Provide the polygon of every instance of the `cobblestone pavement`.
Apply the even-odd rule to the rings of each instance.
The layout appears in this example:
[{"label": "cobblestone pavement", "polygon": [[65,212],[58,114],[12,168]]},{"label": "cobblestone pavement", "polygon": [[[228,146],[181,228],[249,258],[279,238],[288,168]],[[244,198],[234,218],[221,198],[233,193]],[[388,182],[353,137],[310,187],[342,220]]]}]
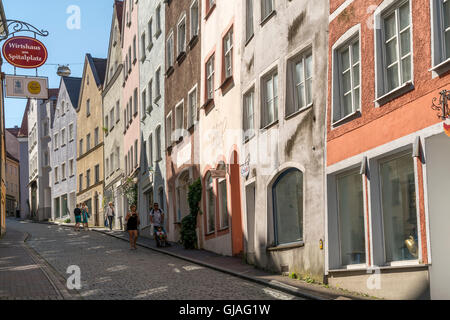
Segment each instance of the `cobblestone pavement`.
[{"label": "cobblestone pavement", "polygon": [[70,276],[67,272],[68,267],[74,265],[79,266],[81,270],[81,281],[82,287],[78,294],[84,299],[99,299],[103,300],[118,299],[183,300],[187,299],[200,300],[272,300],[276,299],[285,300],[300,299],[291,295],[206,268],[195,265],[182,260],[143,248],[139,248],[135,251],[129,251],[129,243],[92,231],[74,232],[72,228],[58,226],[8,220],[7,229],[32,234],[27,244],[32,248],[54,268],[58,273],[66,278]]},{"label": "cobblestone pavement", "polygon": [[8,229],[7,233],[4,238],[0,241],[0,300],[18,300],[41,299],[41,300],[50,299],[55,300],[62,299],[62,297],[52,283],[38,262],[34,259],[29,250],[24,243],[27,234],[16,231],[12,229]]}]

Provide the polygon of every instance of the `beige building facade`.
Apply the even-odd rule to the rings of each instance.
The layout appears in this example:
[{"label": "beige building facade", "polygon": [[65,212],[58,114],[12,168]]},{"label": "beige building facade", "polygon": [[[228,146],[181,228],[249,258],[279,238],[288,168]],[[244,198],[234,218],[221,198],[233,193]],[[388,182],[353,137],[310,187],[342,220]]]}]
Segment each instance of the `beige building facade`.
[{"label": "beige building facade", "polygon": [[86,54],[80,94],[77,111],[77,137],[78,141],[77,170],[77,204],[85,203],[88,207],[90,216],[89,224],[97,226],[103,225],[103,208],[102,204],[103,198],[104,166],[103,161],[104,136],[103,123],[102,92],[106,68],[106,59],[102,59],[92,58],[91,54]]}]

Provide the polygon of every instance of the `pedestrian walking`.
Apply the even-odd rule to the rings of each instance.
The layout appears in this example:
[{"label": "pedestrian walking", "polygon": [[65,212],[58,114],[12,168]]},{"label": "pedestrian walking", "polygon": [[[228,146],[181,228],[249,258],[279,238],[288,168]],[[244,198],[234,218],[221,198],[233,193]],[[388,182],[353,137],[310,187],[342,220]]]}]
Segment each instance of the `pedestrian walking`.
[{"label": "pedestrian walking", "polygon": [[110,202],[106,210],[106,217],[107,217],[110,230],[111,232],[112,230],[113,224],[113,220],[115,216],[115,212],[114,207],[112,202]]},{"label": "pedestrian walking", "polygon": [[84,204],[83,202],[81,212],[82,210],[82,216],[83,230],[89,231],[88,223],[89,221],[90,216],[89,214],[89,210],[85,202]]},{"label": "pedestrian walking", "polygon": [[80,231],[80,225],[82,221],[82,212],[80,208],[79,209],[80,205],[78,204],[77,203],[75,210],[74,208],[75,222],[76,222],[75,227],[75,231],[78,232]]},{"label": "pedestrian walking", "polygon": [[130,212],[128,212],[125,221],[127,225],[127,230],[129,234],[130,248],[130,250],[136,250],[136,244],[138,236],[138,227],[140,224],[140,220],[136,205],[131,205],[130,208]]}]

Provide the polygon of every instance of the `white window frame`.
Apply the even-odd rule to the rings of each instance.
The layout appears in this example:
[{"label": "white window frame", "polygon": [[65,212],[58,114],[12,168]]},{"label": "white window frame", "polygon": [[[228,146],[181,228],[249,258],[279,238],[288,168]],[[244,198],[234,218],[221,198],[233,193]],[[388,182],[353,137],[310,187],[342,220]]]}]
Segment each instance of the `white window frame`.
[{"label": "white window frame", "polygon": [[[233,45],[233,41],[234,29],[235,28],[231,27],[226,34],[223,39],[223,59],[225,71],[225,79],[227,79],[233,76],[233,67],[234,62],[233,51],[234,53]],[[230,46],[228,49],[226,46],[227,39],[231,40],[230,41]],[[227,65],[227,57],[229,56],[230,65]]]},{"label": "white window frame", "polygon": [[74,134],[73,136],[74,130],[73,130],[74,128],[74,124],[72,121],[69,125],[69,142],[72,142],[74,139]]},{"label": "white window frame", "polygon": [[[261,22],[263,22],[270,17],[275,10],[274,5],[274,1],[272,0],[261,0]],[[268,10],[268,8],[266,8],[266,4],[267,5],[270,4],[270,9],[272,10]]]},{"label": "white window frame", "polygon": [[[182,136],[183,135],[182,132],[184,129],[184,100],[183,98],[175,107],[175,141],[178,141]],[[178,112],[181,107],[181,127],[179,127],[179,116]]]},{"label": "white window frame", "polygon": [[155,101],[158,101],[161,97],[162,93],[161,90],[161,67],[158,67],[155,73],[155,92],[156,96],[155,97]]},{"label": "white window frame", "polygon": [[[198,0],[193,0],[190,6],[189,13],[190,11],[190,39],[192,39],[199,34],[199,28],[200,18],[199,5]],[[193,23],[194,19],[193,18],[194,7],[195,5],[197,6],[196,13],[196,24],[194,27]]]},{"label": "white window frame", "polygon": [[[177,57],[181,54],[186,52],[186,47],[187,31],[186,18],[186,14],[187,13],[183,12],[177,24]],[[183,25],[184,23],[184,38],[182,43],[180,43],[180,30],[180,26]],[[180,44],[182,45],[182,49],[180,45]]]},{"label": "white window frame", "polygon": [[[208,101],[210,100],[214,100],[215,92],[215,54],[213,54],[208,60],[205,65],[206,83],[206,96]],[[210,73],[210,69],[209,65],[211,65],[211,71]]]},{"label": "white window frame", "polygon": [[[217,182],[217,187],[218,187],[216,200],[217,199],[218,199],[219,205],[219,219],[220,219],[219,223],[221,230],[225,230],[229,228],[230,227],[230,223],[229,219],[230,219],[229,211],[228,190],[229,190],[228,186],[228,182],[226,178],[222,178],[224,179],[218,179]],[[223,220],[222,222],[224,212],[222,210],[223,208],[221,192],[222,192],[221,187],[221,183],[225,183],[225,188],[226,194],[225,193],[226,202],[226,206],[227,224],[226,226],[222,224]]]},{"label": "white window frame", "polygon": [[[187,125],[189,129],[190,128],[196,124],[197,120],[198,100],[198,86],[196,83],[193,88],[188,92],[188,121]],[[194,107],[192,106],[191,102],[191,97],[195,92],[195,103]]]},{"label": "white window frame", "polygon": [[[289,85],[288,94],[290,101],[286,105],[285,112],[285,116],[289,117],[309,108],[313,105],[314,101],[314,57],[312,47],[308,46],[307,48],[303,50],[299,53],[290,58],[287,63],[288,67],[288,77]],[[301,61],[303,69],[303,78],[299,84],[296,83],[296,64],[300,62]],[[303,85],[303,95],[305,100],[303,105],[299,102],[297,91],[297,85]],[[306,62],[308,57],[312,58],[311,59],[311,74],[309,78],[307,78],[306,71]],[[311,102],[307,102],[307,82],[310,81],[311,83],[310,92],[311,90]]]},{"label": "white window frame", "polygon": [[[270,71],[266,73],[262,76],[260,81],[261,85],[261,129],[268,127],[275,123],[279,121],[279,116],[278,116],[280,97],[279,75],[278,68],[276,67]],[[274,117],[273,121],[266,121],[266,117],[268,117],[268,110],[267,105],[268,101],[267,100],[266,84],[270,79],[273,83],[273,91],[275,87],[275,80],[274,82],[275,74],[277,77],[277,92],[276,96],[274,91],[273,95],[272,101],[277,102],[277,108],[273,110]],[[273,103],[274,108],[276,103]]]},{"label": "white window frame", "polygon": [[[362,95],[361,52],[361,25],[358,24],[346,31],[335,43],[332,47],[332,113],[331,118],[332,122],[332,126],[338,126],[356,114],[361,112]],[[359,43],[359,73],[360,85],[353,88],[353,72],[351,72],[352,92],[352,104],[353,112],[345,116],[342,116],[343,104],[343,97],[341,89],[342,77],[341,57],[340,54],[344,48],[348,48],[350,44],[354,44],[357,40]],[[359,108],[354,108],[354,101],[353,92],[358,86],[360,91],[359,96]]]},{"label": "white window frame", "polygon": [[246,42],[249,42],[250,40],[254,35],[254,0],[244,0],[246,1],[245,6],[245,28]]},{"label": "white window frame", "polygon": [[167,38],[166,43],[166,57],[167,69],[170,69],[168,68],[173,67],[175,58],[174,57],[174,34],[173,30],[171,30]]},{"label": "white window frame", "polygon": [[[375,31],[375,56],[376,65],[375,69],[376,81],[376,106],[380,106],[384,102],[389,100],[404,91],[412,88],[414,81],[414,68],[413,25],[413,21],[412,4],[411,0],[404,0],[400,1],[392,0],[385,0],[376,10],[374,14],[375,24],[374,33]],[[387,72],[388,68],[386,64],[386,50],[385,27],[385,18],[394,13],[396,17],[396,33],[397,49],[398,79],[399,83],[397,87],[390,90],[388,88]],[[409,2],[410,25],[399,31],[399,20],[398,13],[400,8],[407,3]],[[410,49],[409,53],[402,57],[401,54],[401,42],[400,33],[409,27],[410,37]],[[402,60],[408,57],[409,55],[411,59],[411,79],[403,81],[403,75]]]},{"label": "white window frame", "polygon": [[150,51],[153,46],[153,18],[151,17],[147,25],[149,41],[147,48],[148,51]]},{"label": "white window frame", "polygon": [[166,126],[165,124],[166,132],[166,137],[167,145],[170,146],[172,145],[173,141],[173,131],[172,111],[171,111],[167,114],[166,119]]},{"label": "white window frame", "polygon": [[[254,137],[256,133],[255,112],[255,87],[254,85],[244,93],[243,98],[243,119],[244,141],[247,141]],[[251,96],[252,106],[252,112],[253,124],[251,128],[248,124],[249,124],[249,120],[248,107],[246,103],[247,99],[250,95]]]}]

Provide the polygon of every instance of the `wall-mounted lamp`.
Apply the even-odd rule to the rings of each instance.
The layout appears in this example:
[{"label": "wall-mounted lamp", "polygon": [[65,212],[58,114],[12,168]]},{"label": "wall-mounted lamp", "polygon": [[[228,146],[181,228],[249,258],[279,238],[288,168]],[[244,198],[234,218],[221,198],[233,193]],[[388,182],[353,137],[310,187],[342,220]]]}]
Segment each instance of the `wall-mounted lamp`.
[{"label": "wall-mounted lamp", "polygon": [[448,104],[449,99],[450,101],[450,90],[444,90],[440,92],[439,104],[435,104],[438,99],[437,97],[434,97],[432,101],[432,106],[430,107],[434,110],[439,112],[438,117],[444,121],[448,118],[450,118],[450,110]]}]

